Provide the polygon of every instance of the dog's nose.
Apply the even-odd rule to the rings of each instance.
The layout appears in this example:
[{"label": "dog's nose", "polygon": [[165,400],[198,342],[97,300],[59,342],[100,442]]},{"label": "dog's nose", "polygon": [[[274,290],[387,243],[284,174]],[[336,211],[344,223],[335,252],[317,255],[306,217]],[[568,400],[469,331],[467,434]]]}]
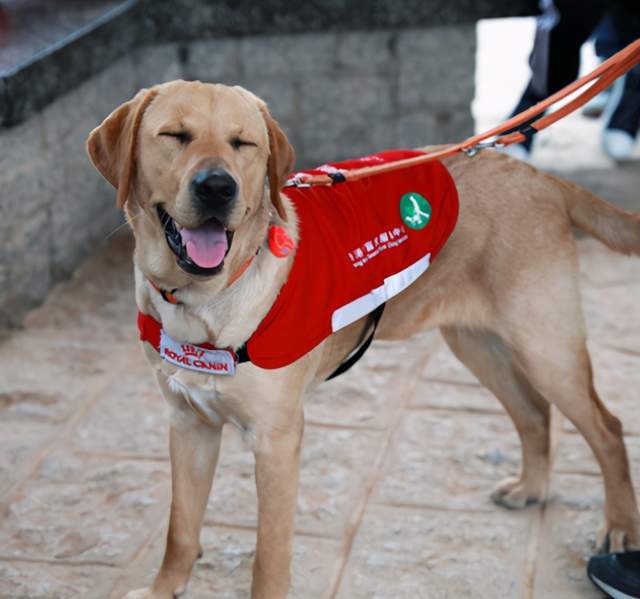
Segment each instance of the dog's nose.
[{"label": "dog's nose", "polygon": [[211,208],[230,203],[235,197],[237,189],[237,184],[231,175],[223,169],[219,168],[213,168],[211,169],[204,169],[197,172],[191,182],[191,189],[196,198],[206,206]]}]

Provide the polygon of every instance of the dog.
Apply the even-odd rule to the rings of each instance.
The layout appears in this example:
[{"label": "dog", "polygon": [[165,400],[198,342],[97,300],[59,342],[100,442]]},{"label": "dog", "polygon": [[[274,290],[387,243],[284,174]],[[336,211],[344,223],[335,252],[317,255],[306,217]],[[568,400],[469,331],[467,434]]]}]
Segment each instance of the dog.
[{"label": "dog", "polygon": [[[502,403],[511,417],[522,442],[521,476],[501,482],[492,495],[496,503],[516,509],[545,498],[550,459],[550,404],[554,404],[577,428],[593,450],[603,473],[606,500],[600,542],[615,552],[640,545],[640,520],[620,421],[609,412],[595,391],[580,299],[577,251],[572,228],[576,226],[618,252],[640,254],[640,217],[617,209],[585,190],[492,150],[471,158],[460,155],[442,161],[457,189],[459,209],[458,223],[435,261],[409,286],[389,300],[375,332],[376,339],[399,340],[438,326],[452,351]],[[294,165],[294,151],[264,102],[242,87],[175,81],[144,90],[115,110],[89,136],[86,149],[94,166],[117,190],[117,205],[124,210],[135,237],[135,298],[141,314],[150,316],[170,339],[184,342],[187,353],[198,353],[201,347],[228,348],[227,358],[245,344],[274,304],[295,262],[295,249],[281,256],[265,249],[272,227],[294,246],[300,242],[300,223],[292,201],[281,191]],[[251,591],[252,599],[284,598],[288,592],[305,396],[337,368],[371,331],[371,319],[365,316],[335,332],[288,365],[269,370],[252,363],[225,362],[235,375],[205,374],[165,361],[148,340],[141,344],[171,409],[170,434],[172,500],[165,556],[152,587],[129,592],[128,598],[170,598],[184,592],[193,565],[201,550],[199,536],[218,456],[222,426],[229,421],[239,428],[255,454],[258,505],[258,530]],[[174,247],[177,230],[186,246]]]}]

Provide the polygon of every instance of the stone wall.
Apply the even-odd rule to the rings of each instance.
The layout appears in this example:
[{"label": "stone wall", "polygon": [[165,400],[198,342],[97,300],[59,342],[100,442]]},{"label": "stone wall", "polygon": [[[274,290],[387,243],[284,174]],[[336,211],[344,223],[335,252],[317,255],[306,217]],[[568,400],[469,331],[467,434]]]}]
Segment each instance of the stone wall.
[{"label": "stone wall", "polygon": [[111,110],[142,87],[177,78],[194,79],[243,85],[265,99],[296,147],[300,167],[388,148],[456,141],[472,133],[473,123],[469,107],[474,94],[475,25],[463,25],[415,30],[364,32],[340,32],[232,38],[144,47],[134,51],[17,126],[0,131],[0,313],[0,327],[19,325],[25,311],[41,302],[52,284],[70,275],[76,266],[120,224],[121,217],[114,207],[114,192],[89,165],[83,147],[87,135]]}]

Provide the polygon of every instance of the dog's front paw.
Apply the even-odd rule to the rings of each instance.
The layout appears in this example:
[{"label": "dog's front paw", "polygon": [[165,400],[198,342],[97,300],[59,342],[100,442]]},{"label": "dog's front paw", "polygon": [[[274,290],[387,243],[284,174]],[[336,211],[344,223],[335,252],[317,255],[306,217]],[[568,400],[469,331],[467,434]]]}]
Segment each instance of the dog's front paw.
[{"label": "dog's front paw", "polygon": [[525,507],[542,501],[544,496],[544,491],[537,489],[533,489],[519,478],[511,477],[504,480],[496,486],[491,494],[491,498],[496,504],[509,509],[521,509]]}]

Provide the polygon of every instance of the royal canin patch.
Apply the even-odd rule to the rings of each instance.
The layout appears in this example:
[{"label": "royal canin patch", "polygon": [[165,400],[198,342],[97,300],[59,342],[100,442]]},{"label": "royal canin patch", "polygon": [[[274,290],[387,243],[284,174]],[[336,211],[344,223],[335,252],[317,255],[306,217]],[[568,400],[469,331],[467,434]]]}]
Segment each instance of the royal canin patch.
[{"label": "royal canin patch", "polygon": [[160,355],[166,361],[174,365],[191,370],[208,374],[229,375],[235,375],[236,361],[233,353],[223,349],[207,349],[197,345],[179,342],[171,338],[163,329],[160,340]]},{"label": "royal canin patch", "polygon": [[149,343],[162,358],[169,363],[179,367],[208,374],[227,375],[235,375],[238,359],[237,354],[229,349],[221,349],[207,343],[197,345],[191,343],[177,341],[170,337],[159,322],[149,315],[139,312],[137,322],[141,340]]}]

